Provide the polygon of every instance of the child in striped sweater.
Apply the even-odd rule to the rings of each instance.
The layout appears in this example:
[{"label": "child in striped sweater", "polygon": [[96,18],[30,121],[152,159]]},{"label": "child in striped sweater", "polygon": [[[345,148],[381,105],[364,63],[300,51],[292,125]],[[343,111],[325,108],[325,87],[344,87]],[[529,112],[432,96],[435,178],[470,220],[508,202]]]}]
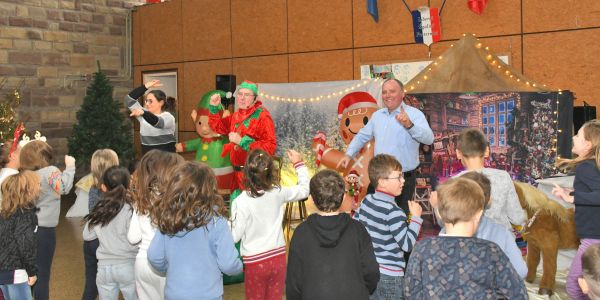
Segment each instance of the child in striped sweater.
[{"label": "child in striped sweater", "polygon": [[395,197],[401,194],[404,181],[401,164],[392,156],[385,154],[379,154],[370,161],[368,171],[370,181],[375,187],[375,193],[367,195],[353,217],[363,224],[371,237],[380,272],[380,279],[376,289],[370,299],[403,299],[403,285],[406,262],[404,258],[404,252],[411,252],[421,228],[422,221],[421,216],[422,209],[420,205],[412,200],[408,202],[409,209],[412,216],[408,223],[406,213],[395,203]]},{"label": "child in striped sweater", "polygon": [[309,196],[309,179],[308,172],[298,152],[291,150],[287,153],[295,168],[298,178],[298,185],[291,187],[278,187],[278,171],[275,167],[271,156],[264,151],[258,149],[252,151],[248,156],[244,170],[245,186],[246,190],[239,195],[232,204],[231,217],[231,228],[235,242],[241,241],[241,253],[245,266],[245,283],[246,299],[282,299],[285,286],[286,265],[285,244],[282,227],[283,211],[282,205],[287,202],[305,199]]}]

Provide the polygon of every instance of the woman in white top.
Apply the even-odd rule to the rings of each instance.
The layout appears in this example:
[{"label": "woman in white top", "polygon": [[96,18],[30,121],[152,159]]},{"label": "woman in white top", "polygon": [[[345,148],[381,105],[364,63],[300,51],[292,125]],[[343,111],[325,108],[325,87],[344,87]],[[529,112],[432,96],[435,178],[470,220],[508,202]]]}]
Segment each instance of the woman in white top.
[{"label": "woman in white top", "polygon": [[164,192],[163,190],[172,176],[172,172],[175,167],[184,162],[183,158],[178,154],[157,150],[151,150],[142,157],[138,167],[134,172],[132,182],[134,211],[132,216],[128,233],[128,239],[131,244],[139,244],[139,251],[136,257],[135,268],[136,291],[140,300],[164,300],[165,274],[161,274],[150,265],[147,258],[147,250],[156,232],[156,228],[150,217],[152,208],[156,207],[161,199],[160,195]]}]

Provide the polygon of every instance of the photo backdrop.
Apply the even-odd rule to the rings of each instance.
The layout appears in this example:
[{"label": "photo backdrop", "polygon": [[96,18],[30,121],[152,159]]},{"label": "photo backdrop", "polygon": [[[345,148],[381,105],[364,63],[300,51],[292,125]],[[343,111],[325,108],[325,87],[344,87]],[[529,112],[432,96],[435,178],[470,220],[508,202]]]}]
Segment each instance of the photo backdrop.
[{"label": "photo backdrop", "polygon": [[[502,93],[440,93],[407,95],[405,100],[425,113],[435,136],[433,147],[421,145],[421,170],[422,183],[429,185],[446,179],[464,170],[456,155],[456,138],[462,129],[476,127],[482,130],[490,142],[491,155],[486,161],[486,166],[506,170],[517,180],[532,183],[538,178],[545,178],[558,173],[553,164],[557,157],[571,157],[573,94],[568,91],[544,93],[516,92]],[[316,168],[315,157],[310,144],[318,130],[326,134],[328,145],[344,152],[346,147],[340,136],[337,115],[338,100],[351,91],[365,91],[370,93],[381,103],[381,81],[377,79],[317,83],[271,84],[259,84],[261,94],[260,98],[271,113],[275,124],[278,142],[277,155],[287,160],[284,153],[288,149],[295,149],[303,154],[312,173]],[[288,164],[284,164],[283,176],[284,184],[295,183],[293,170]]]}]

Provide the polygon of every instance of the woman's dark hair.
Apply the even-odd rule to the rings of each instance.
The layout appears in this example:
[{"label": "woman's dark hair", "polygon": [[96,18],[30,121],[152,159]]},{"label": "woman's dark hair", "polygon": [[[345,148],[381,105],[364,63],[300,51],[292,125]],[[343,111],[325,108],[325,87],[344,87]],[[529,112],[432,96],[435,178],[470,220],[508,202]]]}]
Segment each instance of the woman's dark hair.
[{"label": "woman's dark hair", "polygon": [[128,191],[130,179],[130,174],[126,168],[118,166],[112,166],[106,170],[102,177],[103,186],[106,186],[107,191],[103,193],[100,200],[88,215],[84,216],[84,221],[88,221],[90,227],[97,225],[105,226],[116,217],[123,207],[124,203],[129,203],[129,193]]},{"label": "woman's dark hair", "polygon": [[172,236],[181,231],[189,231],[203,226],[209,223],[213,217],[224,216],[227,214],[223,200],[217,193],[217,181],[212,169],[208,165],[198,162],[189,161],[177,166],[170,181],[168,183],[164,194],[156,209],[152,210],[152,219],[157,221],[158,229],[163,233]]},{"label": "woman's dark hair", "polygon": [[164,104],[162,107],[162,111],[165,111],[174,112],[175,110],[176,103],[174,102],[176,101],[174,97],[167,97],[163,90],[153,90],[149,92],[149,93],[153,94],[155,98],[159,101],[164,102]]},{"label": "woman's dark hair", "polygon": [[278,170],[275,167],[272,157],[264,151],[259,149],[255,149],[249,153],[243,170],[244,172],[244,185],[248,194],[252,197],[258,197],[263,195],[265,191],[269,191],[275,186],[279,186]]}]

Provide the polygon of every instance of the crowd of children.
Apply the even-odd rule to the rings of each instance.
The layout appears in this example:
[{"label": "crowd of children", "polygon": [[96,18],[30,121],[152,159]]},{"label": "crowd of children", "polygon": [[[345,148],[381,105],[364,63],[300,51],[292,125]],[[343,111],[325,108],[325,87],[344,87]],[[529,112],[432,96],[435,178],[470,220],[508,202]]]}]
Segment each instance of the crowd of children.
[{"label": "crowd of children", "polygon": [[[94,184],[83,233],[87,285],[82,299],[119,299],[119,291],[124,299],[219,299],[223,297],[222,276],[245,272],[246,299],[300,299],[528,299],[523,279],[528,270],[514,241],[511,224],[522,225],[526,216],[520,208],[510,178],[506,172],[486,168],[482,165],[489,146],[483,132],[468,128],[457,137],[456,154],[467,170],[438,187],[432,204],[443,228],[439,236],[417,240],[422,224],[420,203],[409,201],[407,213],[393,201],[401,193],[404,183],[402,165],[392,156],[380,153],[370,161],[367,174],[376,191],[367,195],[353,215],[339,211],[346,193],[343,178],[333,170],[322,170],[310,178],[300,155],[291,149],[287,154],[297,173],[298,185],[291,187],[280,187],[277,167],[272,157],[262,150],[250,151],[244,167],[245,189],[233,202],[229,211],[219,193],[214,171],[204,163],[186,162],[177,154],[154,149],[147,152],[131,171],[120,167],[116,153],[109,149],[96,150],[91,161]],[[0,147],[0,192],[0,288],[6,299],[32,299],[31,285],[35,299],[47,299],[60,205],[60,196],[70,191],[75,173],[74,159],[66,155],[64,172],[52,165],[52,148],[44,141],[32,141],[21,147],[9,141]],[[558,197],[575,204],[577,231],[582,241],[568,278],[567,291],[575,299],[598,298],[600,294],[600,225],[598,217],[600,202],[600,122],[592,121],[585,124],[574,138],[573,153],[579,156],[561,165],[575,171],[574,192],[557,186],[553,191]],[[283,205],[290,201],[302,201],[310,195],[318,211],[295,229],[290,243],[287,261],[282,227]],[[234,245],[241,240],[241,260]]]}]

